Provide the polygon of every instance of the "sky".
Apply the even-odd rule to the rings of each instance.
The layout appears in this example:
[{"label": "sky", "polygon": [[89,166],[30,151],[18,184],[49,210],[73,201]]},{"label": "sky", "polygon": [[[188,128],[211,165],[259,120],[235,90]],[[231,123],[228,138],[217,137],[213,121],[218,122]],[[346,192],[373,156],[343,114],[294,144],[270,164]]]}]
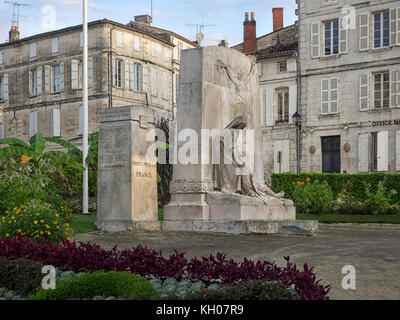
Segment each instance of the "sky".
[{"label": "sky", "polygon": [[[243,24],[245,12],[254,11],[257,24],[257,37],[261,36],[272,31],[272,7],[284,7],[284,26],[292,25],[297,19],[295,13],[296,5],[295,0],[153,0],[153,25],[173,31],[191,40],[196,40],[197,27],[191,24],[197,24],[212,25],[204,29],[205,38],[201,45],[206,46],[217,45],[220,40],[226,40],[230,46],[243,42]],[[22,38],[37,34],[75,25],[82,24],[82,0],[9,0],[18,1],[28,5],[20,7],[20,17],[19,28]],[[134,19],[135,15],[151,14],[151,0],[88,0],[88,20],[92,21],[105,18],[125,24]],[[12,5],[7,4],[4,0],[0,0],[0,43],[5,42],[8,38],[8,32],[11,26],[12,12]]]}]

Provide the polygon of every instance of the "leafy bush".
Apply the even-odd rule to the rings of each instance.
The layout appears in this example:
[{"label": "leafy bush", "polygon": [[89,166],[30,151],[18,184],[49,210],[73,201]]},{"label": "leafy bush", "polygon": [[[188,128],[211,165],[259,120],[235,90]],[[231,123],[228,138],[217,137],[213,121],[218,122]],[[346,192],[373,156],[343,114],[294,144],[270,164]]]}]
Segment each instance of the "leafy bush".
[{"label": "leafy bush", "polygon": [[350,190],[346,188],[339,194],[333,205],[333,212],[341,214],[365,214],[365,207],[364,203],[354,197],[349,191]]},{"label": "leafy bush", "polygon": [[69,225],[64,222],[60,215],[50,208],[34,201],[32,201],[26,206],[11,209],[12,211],[1,217],[0,232],[0,238],[17,238],[25,237],[28,239],[36,241],[42,241],[59,242],[62,238],[70,239],[72,232],[72,230]]},{"label": "leafy bush", "polygon": [[381,215],[390,214],[398,214],[400,211],[399,207],[397,203],[393,203],[393,198],[397,193],[396,189],[390,191],[386,189],[385,184],[386,180],[379,182],[376,192],[371,191],[371,185],[367,184],[365,190],[367,197],[365,204],[365,208],[368,213],[373,214]]},{"label": "leafy bush", "polygon": [[[160,293],[160,297],[163,299],[174,300],[179,300],[184,299],[188,296],[199,292],[208,287],[204,283],[200,282],[191,282],[186,280],[180,281],[175,280],[177,279],[169,278],[164,281],[157,279],[151,279],[150,281],[153,287],[156,291]],[[218,288],[218,285],[211,285],[210,287],[214,289]]]},{"label": "leafy bush", "polygon": [[320,183],[318,180],[313,183],[307,181],[306,183],[298,181],[296,186],[293,192],[293,199],[300,212],[314,214],[319,214],[330,213],[334,199],[334,195],[331,189],[326,181]]},{"label": "leafy bush", "polygon": [[12,260],[0,257],[0,288],[5,288],[9,290],[14,291],[18,294],[22,296],[27,296],[35,291],[39,287],[44,276],[42,273],[42,265],[38,262],[30,260],[24,259],[20,259]]},{"label": "leafy bush", "polygon": [[25,300],[21,297],[16,293],[5,288],[0,288],[0,301],[3,300],[11,301],[14,300]]},{"label": "leafy bush", "polygon": [[208,259],[204,257],[200,260],[195,258],[188,261],[183,254],[176,251],[168,258],[164,257],[161,251],[154,251],[142,246],[120,251],[115,247],[111,250],[104,249],[97,245],[90,243],[77,243],[63,240],[61,245],[46,243],[31,242],[25,239],[0,239],[0,256],[7,257],[14,259],[24,257],[64,270],[70,270],[76,272],[115,271],[128,271],[150,279],[157,278],[164,280],[168,278],[173,278],[179,281],[186,280],[193,282],[201,282],[208,286],[212,284],[218,284],[237,283],[242,281],[263,279],[278,280],[289,287],[293,286],[303,300],[319,300],[328,299],[327,295],[330,290],[330,286],[324,286],[317,280],[312,268],[305,264],[303,270],[299,270],[291,261],[289,257],[285,257],[287,262],[285,267],[280,267],[273,263],[266,261],[259,261],[255,262],[246,258],[241,262],[226,259],[225,254],[219,253],[215,256],[211,255]]},{"label": "leafy bush", "polygon": [[345,187],[350,189],[349,191],[356,200],[365,201],[367,197],[365,185],[368,184],[371,186],[371,192],[376,192],[380,181],[385,181],[385,188],[388,190],[393,190],[397,191],[397,195],[393,196],[391,204],[400,203],[400,180],[398,174],[374,173],[348,174],[335,173],[331,174],[321,173],[302,173],[300,174],[285,173],[281,174],[272,174],[271,177],[272,189],[275,191],[285,191],[287,199],[293,199],[293,193],[296,187],[293,183],[299,181],[304,182],[308,179],[312,182],[319,180],[321,182],[326,181],[330,186],[336,200]]},{"label": "leafy bush", "polygon": [[233,284],[227,284],[216,289],[208,288],[194,294],[186,296],[188,300],[213,300],[238,301],[259,300],[263,301],[272,300],[300,300],[300,296],[294,289],[286,287],[282,282],[278,281],[256,280],[252,280]]},{"label": "leafy bush", "polygon": [[78,276],[74,276],[67,280],[62,280],[58,282],[55,290],[48,290],[40,289],[33,295],[28,298],[32,300],[67,300],[92,299],[99,296],[108,297],[120,297],[124,299],[153,299],[159,296],[153,288],[148,280],[132,273],[112,271],[107,273],[101,272],[89,273]]}]

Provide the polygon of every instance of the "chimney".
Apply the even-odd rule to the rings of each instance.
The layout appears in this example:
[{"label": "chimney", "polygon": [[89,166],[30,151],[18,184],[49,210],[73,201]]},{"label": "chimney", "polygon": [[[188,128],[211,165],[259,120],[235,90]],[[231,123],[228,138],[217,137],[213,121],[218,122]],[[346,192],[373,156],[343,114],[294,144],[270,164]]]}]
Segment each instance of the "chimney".
[{"label": "chimney", "polygon": [[251,20],[249,20],[249,15],[246,11],[245,15],[244,28],[244,34],[243,53],[245,54],[249,54],[254,52],[257,51],[257,47],[256,28],[256,24],[254,12],[251,13]]},{"label": "chimney", "polygon": [[283,29],[284,25],[283,21],[283,17],[284,9],[282,8],[274,8],[272,9],[273,15],[273,32]]},{"label": "chimney", "polygon": [[18,29],[18,27],[14,26],[12,26],[10,31],[9,32],[9,42],[11,42],[16,41],[20,39],[20,33]]},{"label": "chimney", "polygon": [[149,15],[141,15],[139,16],[135,16],[134,19],[135,17],[135,22],[142,23],[147,25],[151,25],[152,21],[152,17]]}]

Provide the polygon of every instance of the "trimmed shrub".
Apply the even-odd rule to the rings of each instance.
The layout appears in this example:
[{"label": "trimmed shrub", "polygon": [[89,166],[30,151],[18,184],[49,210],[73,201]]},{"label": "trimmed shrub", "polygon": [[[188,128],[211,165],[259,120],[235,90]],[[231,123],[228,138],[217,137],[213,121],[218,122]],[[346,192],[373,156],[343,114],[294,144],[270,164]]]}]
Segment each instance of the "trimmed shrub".
[{"label": "trimmed shrub", "polygon": [[[164,281],[157,279],[151,279],[150,281],[153,287],[156,291],[160,293],[160,298],[170,300],[179,300],[184,299],[189,295],[198,293],[202,290],[208,288],[205,284],[201,282],[191,282],[186,280],[180,281],[175,280],[177,279],[169,278]],[[211,285],[210,287],[214,289],[218,289],[218,285]]]},{"label": "trimmed shrub", "polygon": [[336,174],[314,173],[302,173],[300,174],[285,173],[281,174],[272,174],[271,177],[272,189],[276,192],[281,191],[285,191],[287,199],[293,199],[293,193],[295,189],[297,181],[306,182],[309,180],[310,182],[319,181],[321,182],[326,181],[334,194],[335,200],[344,189],[349,189],[349,191],[354,198],[360,201],[364,201],[367,199],[366,188],[367,183],[371,186],[371,192],[376,193],[380,181],[385,181],[385,188],[388,190],[393,190],[397,191],[397,194],[393,196],[391,204],[400,203],[400,178],[399,174],[372,173],[352,174]]},{"label": "trimmed shrub", "polygon": [[42,280],[44,276],[42,273],[42,265],[38,262],[30,260],[24,259],[20,259],[12,260],[0,257],[0,288],[5,288],[9,290],[13,291],[22,296],[27,296],[35,291],[41,284]]},{"label": "trimmed shrub", "polygon": [[41,242],[43,241],[58,242],[63,238],[70,239],[72,232],[72,230],[68,224],[64,222],[64,221],[58,213],[52,209],[35,202],[31,202],[29,205],[16,208],[1,218],[0,231],[0,238],[19,238],[24,237],[31,240]]},{"label": "trimmed shrub", "polygon": [[64,270],[70,270],[76,272],[115,271],[128,271],[150,279],[157,278],[164,280],[168,278],[173,278],[179,281],[186,280],[193,282],[201,282],[208,286],[212,284],[218,284],[237,283],[242,281],[263,279],[278,280],[289,287],[293,286],[303,300],[326,300],[331,287],[320,284],[321,280],[317,280],[312,268],[305,264],[303,270],[299,270],[295,264],[291,263],[289,257],[285,257],[287,262],[285,267],[279,267],[274,262],[262,261],[255,262],[246,258],[241,262],[226,259],[225,253],[218,253],[207,258],[187,260],[184,254],[176,251],[169,258],[164,257],[161,251],[154,251],[142,246],[120,251],[115,247],[111,250],[104,249],[97,245],[90,243],[77,243],[63,240],[61,245],[31,242],[25,239],[0,239],[0,256],[7,257],[13,259],[24,257]]},{"label": "trimmed shrub", "polygon": [[23,298],[18,295],[16,293],[5,288],[0,288],[0,301],[5,300],[9,301],[16,300],[24,300]]},{"label": "trimmed shrub", "polygon": [[326,181],[322,182],[316,181],[312,183],[307,181],[306,183],[298,181],[292,195],[295,203],[299,210],[304,213],[317,214],[322,214],[331,212],[332,206],[334,199],[334,195],[331,189]]},{"label": "trimmed shrub", "polygon": [[158,293],[154,290],[148,280],[133,273],[112,271],[107,273],[101,272],[89,273],[73,277],[67,280],[62,280],[58,282],[55,290],[49,290],[39,289],[34,295],[29,297],[30,300],[73,300],[92,299],[96,297],[119,297],[125,299],[135,299],[139,300],[146,299],[154,299],[159,297]]},{"label": "trimmed shrub", "polygon": [[278,281],[256,280],[247,281],[232,285],[233,284],[228,284],[216,289],[208,288],[194,294],[187,296],[187,300],[209,300],[242,301],[255,300],[259,301],[276,300],[300,300],[300,296],[294,289],[286,287],[282,282]]}]

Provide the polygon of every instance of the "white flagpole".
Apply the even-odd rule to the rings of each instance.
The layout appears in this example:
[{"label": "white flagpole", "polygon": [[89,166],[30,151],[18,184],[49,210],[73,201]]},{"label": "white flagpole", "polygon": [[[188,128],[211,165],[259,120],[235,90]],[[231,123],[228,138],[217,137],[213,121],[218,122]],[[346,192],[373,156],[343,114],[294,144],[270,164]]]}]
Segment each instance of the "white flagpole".
[{"label": "white flagpole", "polygon": [[88,154],[88,32],[87,9],[87,0],[83,0],[83,69],[83,85],[83,132],[83,165],[85,169],[83,175],[83,214],[89,214],[88,207],[88,167],[86,163],[86,159]]}]

